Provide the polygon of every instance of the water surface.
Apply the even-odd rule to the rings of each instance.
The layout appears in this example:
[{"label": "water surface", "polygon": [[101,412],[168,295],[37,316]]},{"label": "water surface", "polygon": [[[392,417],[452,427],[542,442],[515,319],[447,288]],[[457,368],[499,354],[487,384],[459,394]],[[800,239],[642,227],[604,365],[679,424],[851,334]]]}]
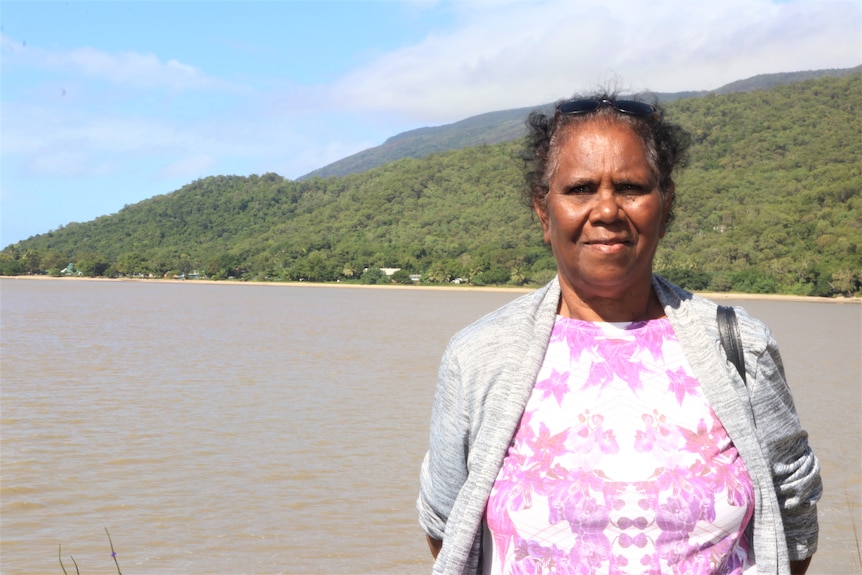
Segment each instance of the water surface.
[{"label": "water surface", "polygon": [[[437,366],[446,341],[459,328],[517,296],[517,292],[357,289],[260,285],[2,279],[0,285],[2,320],[2,463],[0,467],[0,571],[5,574],[61,573],[56,554],[61,543],[67,571],[73,555],[83,573],[111,573],[113,564],[104,528],[109,528],[124,573],[417,574],[430,572],[430,559],[414,510]],[[858,551],[852,525],[862,528],[860,513],[860,406],[862,305],[815,302],[739,301],[771,325],[779,338],[798,408],[822,463],[827,492],[821,505],[821,546],[809,574],[859,573]]]}]

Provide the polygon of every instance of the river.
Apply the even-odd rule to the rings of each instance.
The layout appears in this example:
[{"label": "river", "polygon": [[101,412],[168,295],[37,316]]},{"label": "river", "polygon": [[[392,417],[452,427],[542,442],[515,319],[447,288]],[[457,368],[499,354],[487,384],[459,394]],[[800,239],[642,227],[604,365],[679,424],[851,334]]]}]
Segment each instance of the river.
[{"label": "river", "polygon": [[[437,365],[447,340],[459,328],[521,294],[517,291],[395,289],[88,280],[42,280],[0,279],[2,365],[0,395],[0,573],[14,575],[60,573],[59,545],[66,570],[73,572],[72,556],[83,574],[116,572],[104,528],[108,529],[123,573],[191,574],[195,573],[407,575],[429,573],[431,562],[414,510],[420,461],[424,452]],[[861,572],[857,533],[862,536],[862,451],[862,365],[862,305],[821,301],[734,300],[771,325],[778,338],[800,415],[822,464],[826,493],[820,505],[821,543],[809,573],[827,575]]]}]

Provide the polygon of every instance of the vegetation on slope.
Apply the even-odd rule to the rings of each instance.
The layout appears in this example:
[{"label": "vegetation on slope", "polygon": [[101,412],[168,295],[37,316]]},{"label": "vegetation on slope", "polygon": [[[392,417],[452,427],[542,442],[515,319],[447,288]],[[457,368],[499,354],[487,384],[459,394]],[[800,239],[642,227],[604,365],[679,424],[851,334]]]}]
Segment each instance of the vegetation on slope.
[{"label": "vegetation on slope", "polygon": [[[476,285],[539,283],[553,276],[554,260],[542,241],[538,224],[520,201],[523,165],[519,159],[520,141],[516,142],[477,146],[416,159],[402,159],[362,173],[339,177],[289,181],[275,174],[248,177],[216,176],[196,181],[173,193],[153,198],[87,223],[74,223],[8,247],[0,255],[0,274],[59,272],[70,262],[87,275],[166,275],[199,273],[211,278],[330,281],[382,281],[378,267],[397,267],[433,283],[461,278]],[[825,78],[777,87],[770,90],[679,100],[668,105],[668,113],[694,134],[691,163],[678,180],[677,216],[657,255],[656,270],[691,289],[816,295],[859,294],[862,265],[862,186],[860,101],[862,97],[862,73],[839,78]]]},{"label": "vegetation on slope", "polygon": [[678,217],[661,250],[658,265],[676,279],[686,276],[690,287],[768,293],[772,292],[823,295],[859,292],[862,263],[862,197],[862,145],[860,113],[862,98],[862,73],[842,78],[801,82],[765,91],[680,101],[673,106],[675,118],[692,132],[695,142],[692,163],[678,183],[681,190]]},{"label": "vegetation on slope", "polygon": [[354,154],[311,172],[299,179],[307,179],[317,177],[343,176],[366,171],[403,158],[423,158],[433,154],[485,144],[492,144],[514,141],[526,135],[525,121],[530,112],[536,109],[531,107],[487,113],[471,117],[464,120],[443,126],[419,128],[393,136],[381,145]]}]

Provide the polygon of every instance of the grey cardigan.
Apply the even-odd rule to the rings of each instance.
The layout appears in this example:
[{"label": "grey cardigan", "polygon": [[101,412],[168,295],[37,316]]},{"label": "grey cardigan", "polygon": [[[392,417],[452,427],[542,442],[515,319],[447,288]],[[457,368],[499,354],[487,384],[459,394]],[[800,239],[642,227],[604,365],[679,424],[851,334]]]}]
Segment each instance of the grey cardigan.
[{"label": "grey cardigan", "polygon": [[[451,340],[441,363],[432,414],[429,450],[422,464],[418,506],[420,523],[428,535],[445,542],[434,565],[433,574],[458,575],[481,573],[482,522],[486,502],[541,367],[556,315],[561,290],[556,279],[543,288],[519,298],[460,331]],[[786,381],[777,345],[769,329],[737,307],[748,381],[747,387],[721,350],[716,321],[716,304],[677,287],[655,275],[652,284],[711,406],[740,453],[754,484],[753,546],[758,574],[789,574],[789,561],[807,558],[816,551],[818,530],[816,504],[822,490],[818,462],[808,446],[807,434],[800,425]]]}]

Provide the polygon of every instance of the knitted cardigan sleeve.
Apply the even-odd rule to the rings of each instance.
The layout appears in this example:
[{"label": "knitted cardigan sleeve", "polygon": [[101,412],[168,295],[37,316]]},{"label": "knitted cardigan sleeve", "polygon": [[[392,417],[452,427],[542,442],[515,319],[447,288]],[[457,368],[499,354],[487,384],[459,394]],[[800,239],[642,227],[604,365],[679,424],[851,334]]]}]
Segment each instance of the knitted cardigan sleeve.
[{"label": "knitted cardigan sleeve", "polygon": [[770,329],[758,321],[749,319],[742,324],[743,340],[755,329],[761,332],[760,340],[766,343],[757,354],[749,391],[757,434],[770,469],[781,516],[790,560],[799,560],[813,555],[817,547],[818,526],[816,503],[822,493],[822,484],[818,462],[808,443],[808,435],[800,423],[786,379],[777,343]]},{"label": "knitted cardigan sleeve", "polygon": [[469,444],[467,434],[468,426],[459,420],[463,411],[459,386],[458,367],[451,344],[442,358],[438,376],[438,385],[433,404],[430,435],[434,444],[441,448],[427,452],[421,467],[420,496],[417,502],[420,524],[427,534],[436,539],[443,540],[446,523],[461,487],[467,479],[467,458],[469,454]]},{"label": "knitted cardigan sleeve", "polygon": [[520,297],[462,330],[452,338],[441,362],[432,413],[429,448],[420,473],[419,520],[427,535],[445,541],[434,565],[434,574],[459,574],[480,572],[481,563],[481,524],[486,501],[531,392],[554,323],[559,295],[558,283],[554,281],[545,287]]}]

